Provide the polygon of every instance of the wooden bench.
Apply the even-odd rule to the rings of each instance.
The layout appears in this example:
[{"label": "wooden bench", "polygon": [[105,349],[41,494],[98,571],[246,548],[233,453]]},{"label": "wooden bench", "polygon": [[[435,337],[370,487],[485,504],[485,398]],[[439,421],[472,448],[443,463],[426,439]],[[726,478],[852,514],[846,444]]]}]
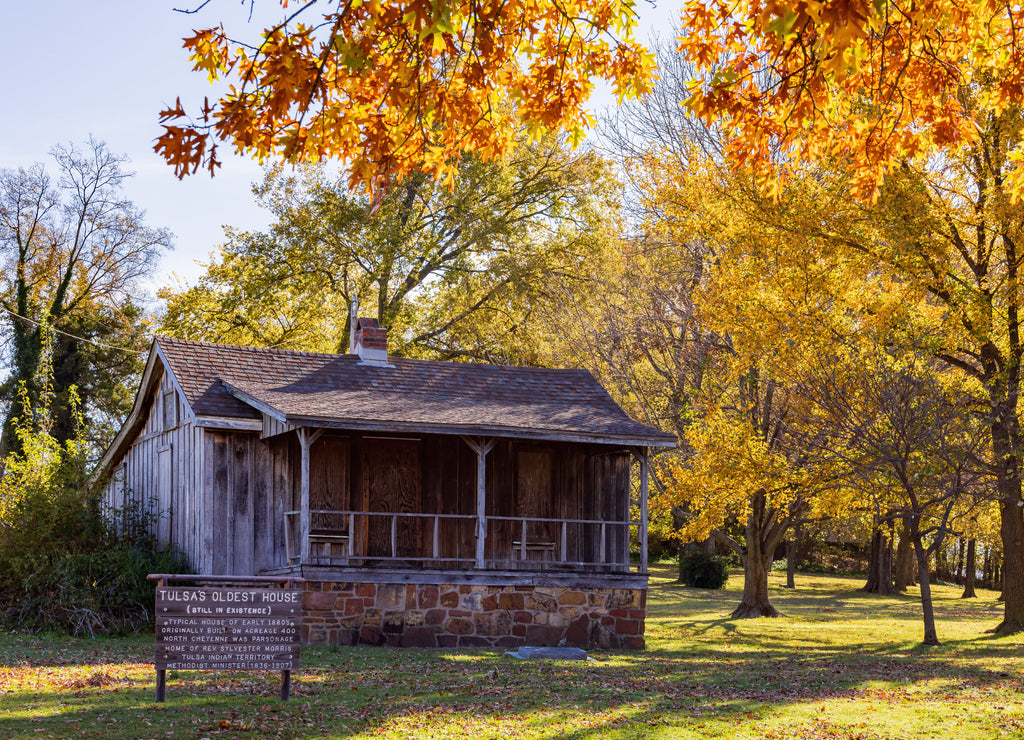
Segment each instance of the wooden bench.
[{"label": "wooden bench", "polygon": [[525,558],[524,555],[524,549],[521,541],[513,541],[513,559],[520,560],[537,560],[546,561],[555,559],[556,547],[556,543],[550,541],[528,540],[525,545]]},{"label": "wooden bench", "polygon": [[[347,558],[349,554],[349,533],[337,530],[316,529],[310,531],[309,537],[310,549],[310,556],[316,558],[320,557],[333,558]],[[340,548],[340,552],[335,552],[336,547]]]}]

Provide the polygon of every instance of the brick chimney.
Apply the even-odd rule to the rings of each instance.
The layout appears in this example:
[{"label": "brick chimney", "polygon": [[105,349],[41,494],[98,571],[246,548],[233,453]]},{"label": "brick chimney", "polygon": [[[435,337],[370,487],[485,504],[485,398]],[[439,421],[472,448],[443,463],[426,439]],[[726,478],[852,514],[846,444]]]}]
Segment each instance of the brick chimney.
[{"label": "brick chimney", "polygon": [[354,339],[354,351],[360,358],[360,364],[389,367],[387,348],[387,330],[381,327],[377,319],[361,317],[356,320]]}]

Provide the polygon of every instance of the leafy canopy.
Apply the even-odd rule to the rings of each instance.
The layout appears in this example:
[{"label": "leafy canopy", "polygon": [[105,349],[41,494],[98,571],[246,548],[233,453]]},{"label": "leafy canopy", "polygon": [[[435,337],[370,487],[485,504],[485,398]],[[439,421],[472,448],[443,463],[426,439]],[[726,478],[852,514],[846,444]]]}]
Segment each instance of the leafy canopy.
[{"label": "leafy canopy", "polygon": [[[1019,28],[1024,20],[1024,6],[981,0],[945,0],[923,3],[906,0],[804,0],[794,3],[771,0],[687,0],[682,10],[679,48],[703,75],[691,84],[689,104],[704,120],[722,120],[733,137],[728,146],[728,156],[756,170],[770,190],[778,186],[772,169],[780,160],[813,162],[836,156],[849,162],[855,175],[851,188],[858,196],[875,198],[885,176],[899,162],[971,144],[979,135],[978,121],[989,112],[1001,113],[1019,105],[1024,97],[1024,62]],[[1014,193],[1024,188],[1024,177],[1018,167],[1011,175]],[[977,105],[968,104],[964,96],[973,88],[981,95]],[[1019,162],[1022,152],[1018,147],[1012,158]]]},{"label": "leafy canopy", "polygon": [[446,180],[454,175],[461,153],[472,152],[484,159],[496,159],[510,150],[520,125],[569,131],[575,143],[591,121],[584,107],[597,79],[609,80],[620,97],[647,92],[653,69],[653,57],[632,38],[637,16],[633,0],[508,0],[499,4],[485,0],[312,0],[291,11],[288,0],[280,0],[281,8],[292,12],[251,43],[235,41],[223,27],[203,29],[184,41],[195,70],[230,83],[228,92],[212,103],[207,100],[193,120],[180,103],[162,112],[165,130],[155,146],[181,177],[203,166],[213,173],[218,164],[215,139],[230,143],[239,152],[307,161],[330,157],[347,164],[352,184],[373,186],[390,183],[417,168]]}]

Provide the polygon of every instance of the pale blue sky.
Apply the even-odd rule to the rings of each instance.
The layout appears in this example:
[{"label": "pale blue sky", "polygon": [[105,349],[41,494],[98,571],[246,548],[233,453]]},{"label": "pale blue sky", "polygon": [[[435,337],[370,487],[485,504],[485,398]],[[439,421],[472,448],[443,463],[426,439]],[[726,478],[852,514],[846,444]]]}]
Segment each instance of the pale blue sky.
[{"label": "pale blue sky", "polygon": [[[254,161],[228,156],[227,146],[220,148],[225,162],[214,178],[199,173],[178,182],[171,169],[151,149],[159,133],[158,112],[180,95],[187,108],[212,91],[203,75],[191,72],[180,40],[195,28],[207,27],[223,19],[230,32],[247,22],[248,1],[214,0],[198,17],[173,12],[174,7],[196,7],[200,0],[33,0],[2,0],[5,37],[0,47],[0,59],[4,72],[0,79],[0,167],[11,168],[48,160],[50,148],[58,143],[83,142],[90,134],[107,142],[113,152],[130,155],[136,176],[127,184],[127,196],[147,211],[149,224],[168,227],[176,234],[175,249],[164,260],[153,286],[166,285],[174,275],[191,281],[200,273],[199,261],[204,261],[223,239],[222,225],[251,230],[267,225],[267,217],[254,203],[249,185],[262,174]],[[669,23],[665,3],[656,10],[640,0],[645,37],[651,28]],[[263,0],[256,9],[274,10],[278,4]],[[611,100],[603,95],[594,105],[606,105]]]}]

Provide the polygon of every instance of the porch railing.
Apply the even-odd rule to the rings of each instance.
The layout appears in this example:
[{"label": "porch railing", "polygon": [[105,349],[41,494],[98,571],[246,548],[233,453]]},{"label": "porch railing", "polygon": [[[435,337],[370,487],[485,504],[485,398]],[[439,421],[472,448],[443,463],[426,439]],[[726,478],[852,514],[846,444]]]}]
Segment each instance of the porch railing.
[{"label": "porch railing", "polygon": [[[630,566],[630,544],[639,542],[640,522],[505,516],[482,517],[483,535],[485,542],[483,562],[477,555],[476,540],[481,534],[481,519],[476,514],[450,514],[317,510],[310,510],[309,564],[327,565],[412,564],[419,567],[545,570],[593,568],[602,572],[646,572],[646,561],[641,550],[641,563]],[[285,539],[288,562],[302,563],[301,510],[285,511]],[[442,528],[453,524],[462,530],[446,540],[442,537]],[[411,531],[417,541],[409,542],[401,539]]]}]

